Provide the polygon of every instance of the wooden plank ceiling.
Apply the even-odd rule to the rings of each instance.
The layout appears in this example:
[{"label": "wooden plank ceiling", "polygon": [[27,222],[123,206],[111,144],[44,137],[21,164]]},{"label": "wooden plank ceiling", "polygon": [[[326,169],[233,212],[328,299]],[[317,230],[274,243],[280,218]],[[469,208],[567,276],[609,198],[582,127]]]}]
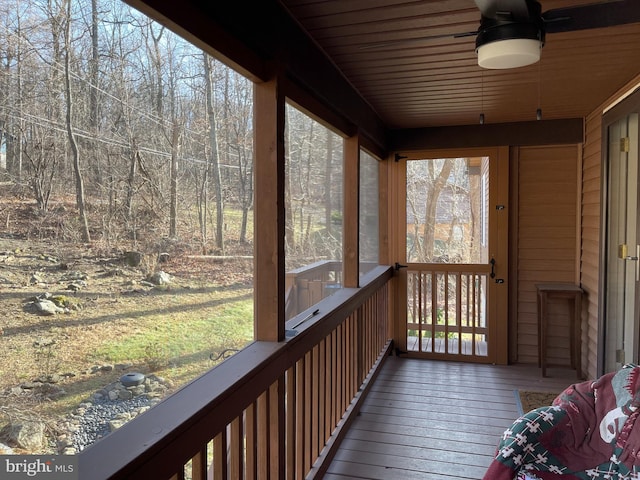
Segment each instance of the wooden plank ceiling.
[{"label": "wooden plank ceiling", "polygon": [[[486,124],[535,120],[538,106],[542,109],[544,119],[584,117],[600,105],[616,90],[628,83],[640,70],[640,24],[565,33],[548,34],[540,62],[534,65],[510,70],[486,70],[478,67],[475,51],[475,36],[454,39],[453,34],[478,30],[480,15],[473,0],[280,0],[287,9],[391,128],[409,128],[435,126],[478,124],[480,112],[484,112]],[[541,0],[542,10],[591,3],[595,0]],[[385,42],[390,43],[383,46],[373,46]]]}]

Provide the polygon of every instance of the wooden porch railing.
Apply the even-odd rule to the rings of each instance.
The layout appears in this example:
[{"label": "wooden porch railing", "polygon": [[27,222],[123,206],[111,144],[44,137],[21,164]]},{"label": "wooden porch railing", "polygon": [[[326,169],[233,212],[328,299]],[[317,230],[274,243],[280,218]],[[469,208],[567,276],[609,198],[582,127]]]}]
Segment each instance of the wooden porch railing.
[{"label": "wooden porch railing", "polygon": [[474,270],[471,265],[437,264],[429,264],[423,269],[412,266],[407,272],[407,291],[408,295],[407,316],[407,349],[412,351],[442,355],[456,355],[476,357],[487,357],[487,284],[489,276],[488,272]]},{"label": "wooden porch railing", "polygon": [[285,313],[287,320],[306,309],[317,303],[328,296],[341,286],[342,280],[342,263],[334,261],[319,261],[307,266],[287,271],[285,280],[286,300]]},{"label": "wooden porch railing", "polygon": [[362,278],[363,286],[358,289],[343,289],[316,305],[320,313],[298,327],[298,334],[284,342],[255,342],[152,408],[79,454],[80,478],[103,479],[248,479],[297,479],[322,477],[345,431],[385,356],[392,349],[389,337],[389,281],[393,273],[390,267],[378,267]]}]

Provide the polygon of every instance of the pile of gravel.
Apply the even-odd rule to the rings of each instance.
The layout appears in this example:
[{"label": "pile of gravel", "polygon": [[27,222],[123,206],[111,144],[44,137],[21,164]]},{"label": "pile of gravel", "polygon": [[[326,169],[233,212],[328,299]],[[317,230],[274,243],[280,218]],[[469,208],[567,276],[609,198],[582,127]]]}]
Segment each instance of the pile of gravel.
[{"label": "pile of gravel", "polygon": [[76,417],[77,427],[71,439],[72,444],[76,451],[80,452],[136,416],[142,413],[158,402],[158,399],[151,399],[145,396],[139,396],[128,400],[103,400],[88,404],[84,404],[77,410]]},{"label": "pile of gravel", "polygon": [[58,452],[64,454],[74,454],[83,450],[155,405],[166,395],[171,387],[170,383],[161,378],[154,375],[145,376],[138,373],[132,373],[121,376],[120,381],[111,383],[97,392],[88,400],[80,404],[73,413],[69,415],[61,426],[61,430],[65,433],[58,437]]}]

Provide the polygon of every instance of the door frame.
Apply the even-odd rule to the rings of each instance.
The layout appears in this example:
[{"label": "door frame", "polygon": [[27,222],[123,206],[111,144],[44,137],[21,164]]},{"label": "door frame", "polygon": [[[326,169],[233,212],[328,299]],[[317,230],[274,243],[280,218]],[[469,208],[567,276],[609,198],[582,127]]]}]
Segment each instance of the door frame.
[{"label": "door frame", "polygon": [[[500,268],[495,272],[504,280],[503,284],[493,285],[488,290],[487,315],[498,319],[489,326],[490,343],[491,347],[487,359],[487,363],[508,364],[509,342],[508,332],[509,280],[509,217],[510,213],[509,192],[509,146],[492,147],[405,150],[395,154],[396,161],[389,161],[389,186],[393,189],[389,196],[389,239],[391,263],[406,264],[406,240],[407,236],[406,213],[406,167],[407,159],[428,158],[447,158],[488,156],[491,160],[490,179],[489,215],[494,218],[489,224],[489,237],[491,242],[489,257],[493,254]],[[396,272],[397,278],[395,291],[397,300],[394,307],[394,341],[400,350],[406,351],[407,297],[407,278],[406,269],[401,269]],[[498,211],[497,204],[504,207]]]},{"label": "door frame", "polygon": [[[598,331],[597,354],[597,376],[606,373],[606,313],[608,308],[606,292],[607,284],[607,258],[609,253],[608,236],[609,210],[608,206],[609,192],[609,130],[611,126],[634,113],[640,114],[640,91],[639,89],[602,114],[601,135],[601,197],[600,244],[604,247],[600,249],[598,293]],[[639,353],[640,339],[638,335],[640,327],[640,318],[636,317],[634,329],[636,333],[635,350],[633,354],[635,363],[639,361]],[[640,284],[636,281],[635,298],[635,306],[636,312],[640,311]],[[640,214],[640,204],[636,211]],[[637,232],[638,240],[640,240],[640,232]],[[640,193],[637,200],[640,202]]]}]

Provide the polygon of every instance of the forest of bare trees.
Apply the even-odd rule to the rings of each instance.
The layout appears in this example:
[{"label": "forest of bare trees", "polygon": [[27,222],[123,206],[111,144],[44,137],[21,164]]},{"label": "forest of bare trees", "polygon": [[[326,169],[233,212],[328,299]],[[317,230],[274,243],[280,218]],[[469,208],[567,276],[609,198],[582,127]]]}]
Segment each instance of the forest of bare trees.
[{"label": "forest of bare trees", "polygon": [[0,150],[7,177],[16,194],[32,198],[40,215],[48,214],[55,200],[72,199],[77,211],[77,224],[69,227],[65,234],[81,241],[99,240],[112,244],[125,237],[135,243],[148,233],[173,238],[185,232],[205,250],[224,252],[224,207],[227,202],[242,213],[240,242],[248,241],[248,220],[253,201],[252,176],[252,83],[118,0],[23,0],[2,2],[0,14]]},{"label": "forest of bare trees", "polygon": [[[233,220],[236,244],[252,243],[253,170],[252,165],[252,83],[245,78],[119,0],[7,0],[0,7],[0,152],[5,174],[3,190],[34,202],[37,216],[54,215],[61,203],[74,210],[74,222],[57,227],[56,239],[143,248],[159,238],[185,242],[202,253],[225,254],[226,226]],[[291,255],[303,254],[304,260],[340,256],[342,139],[290,106],[288,116],[288,250]]]}]

